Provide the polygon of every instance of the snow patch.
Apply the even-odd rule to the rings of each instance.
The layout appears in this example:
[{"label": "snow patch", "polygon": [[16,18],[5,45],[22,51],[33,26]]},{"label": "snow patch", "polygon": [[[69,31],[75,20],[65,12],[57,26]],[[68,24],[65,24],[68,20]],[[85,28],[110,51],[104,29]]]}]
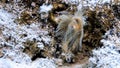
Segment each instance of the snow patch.
[{"label": "snow patch", "polygon": [[40,14],[41,12],[45,12],[48,13],[51,9],[52,11],[53,6],[51,4],[49,5],[42,4],[44,5],[40,6]]},{"label": "snow patch", "polygon": [[44,59],[39,59],[31,63],[27,64],[21,63],[22,64],[16,63],[14,62],[9,59],[6,59],[0,58],[0,68],[56,68],[56,66],[53,61],[54,60]]},{"label": "snow patch", "polygon": [[110,3],[111,0],[65,0],[62,2],[64,2],[68,4],[80,4],[81,6],[81,4],[85,6],[92,6],[92,7],[97,5],[98,4]]},{"label": "snow patch", "polygon": [[[101,68],[120,68],[120,60],[119,62],[120,58],[120,44],[119,46],[120,42],[120,38],[115,34],[117,33],[115,28],[113,29],[112,29],[107,32],[106,33],[104,37],[105,37],[107,36],[108,37],[100,41],[102,42],[104,46],[100,47],[102,48],[94,49],[93,52],[93,58],[92,56],[89,60],[91,64],[92,63],[93,64],[89,67],[92,68],[92,67]],[[111,33],[112,31],[112,35]]]},{"label": "snow patch", "polygon": [[[44,59],[40,58],[42,59],[37,59],[36,61],[32,62],[31,68],[52,68],[56,68],[56,66],[53,60],[47,59],[48,58]],[[36,66],[37,67],[35,67],[35,66]]]},{"label": "snow patch", "polygon": [[51,37],[47,35],[48,33],[48,31],[47,30],[43,30],[39,27],[41,26],[40,23],[35,23],[28,25],[19,25],[18,23],[14,22],[14,21],[16,17],[16,16],[8,12],[3,9],[0,9],[0,29],[2,32],[0,34],[0,45],[1,49],[0,50],[3,54],[3,56],[4,57],[0,58],[0,68],[55,68],[55,65],[53,61],[49,59],[43,59],[37,60],[33,62],[32,62],[30,57],[26,54],[22,52],[24,48],[25,48],[24,43],[25,42],[28,40],[32,41],[36,41],[37,44],[39,48],[43,49],[44,47],[43,43],[40,41],[42,40],[46,43],[44,44],[49,44]]}]

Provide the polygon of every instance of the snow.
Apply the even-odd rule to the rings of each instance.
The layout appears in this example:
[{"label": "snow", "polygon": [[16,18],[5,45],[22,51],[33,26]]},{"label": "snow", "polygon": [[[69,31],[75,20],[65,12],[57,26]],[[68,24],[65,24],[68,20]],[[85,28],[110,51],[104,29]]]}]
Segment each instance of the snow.
[{"label": "snow", "polygon": [[22,64],[16,63],[14,62],[9,59],[4,59],[0,58],[0,68],[31,68],[29,67],[31,66],[27,65],[20,63]]},{"label": "snow", "polygon": [[63,2],[67,3],[65,4],[77,5],[77,9],[82,10],[83,10],[83,5],[84,7],[89,6],[89,8],[93,9],[96,5],[100,5],[99,6],[102,4],[107,3],[111,3],[111,0],[63,0]]},{"label": "snow", "polygon": [[[101,40],[101,42],[102,42],[104,46],[100,47],[102,48],[94,49],[93,52],[93,58],[92,56],[89,60],[91,64],[92,63],[93,64],[89,67],[94,67],[94,64],[96,68],[120,68],[120,60],[119,62],[120,58],[120,44],[119,46],[120,42],[120,38],[116,35],[117,33],[116,28],[112,29],[109,29],[111,30],[107,31],[104,37],[108,36],[107,37],[107,38]],[[113,32],[112,33],[112,34],[109,33]]]},{"label": "snow", "polygon": [[65,0],[62,2],[65,2],[67,4],[77,4],[83,1],[79,0]]},{"label": "snow", "polygon": [[14,3],[20,2],[22,0],[14,0]]},{"label": "snow", "polygon": [[[53,60],[50,60],[46,58],[47,59],[41,59],[43,58],[39,59],[35,60],[37,61],[32,62],[31,67],[32,68],[56,68],[56,66]],[[38,62],[39,62],[39,63],[38,64]]]},{"label": "snow", "polygon": [[[48,33],[48,31],[47,30],[43,30],[40,28],[41,24],[39,23],[35,23],[28,25],[20,25],[16,22],[13,21],[15,20],[17,16],[13,14],[8,12],[5,10],[1,8],[0,11],[0,28],[2,31],[0,34],[0,44],[1,50],[0,50],[3,54],[3,56],[4,57],[0,58],[0,68],[55,68],[55,64],[54,63],[51,59],[47,59],[47,58],[37,60],[33,62],[32,62],[30,57],[26,54],[21,51],[25,48],[24,46],[24,42],[28,41],[26,40],[32,40],[30,41],[36,40],[37,42],[38,47],[41,49],[45,48],[44,47],[43,43],[40,41],[42,40],[46,43],[44,44],[49,44],[51,37],[47,35]],[[24,35],[28,35],[26,36],[24,38]]]},{"label": "snow", "polygon": [[16,63],[14,62],[9,59],[6,59],[0,58],[0,68],[56,68],[56,66],[53,61],[54,60],[45,59],[41,59],[43,58],[40,59],[36,59],[38,60],[28,64],[20,63],[22,64]]},{"label": "snow", "polygon": [[[31,40],[36,39],[38,41],[44,40],[46,43],[46,44],[50,44],[49,43],[51,37],[46,35],[48,34],[48,32],[44,30],[40,29],[40,24],[38,23],[34,23],[30,25],[22,25],[22,26],[16,23],[15,24],[12,17],[14,17],[8,13],[8,15],[5,11],[3,15],[2,11],[3,11],[1,8],[0,12],[1,10],[0,14],[1,12],[0,18],[1,16],[0,22],[0,26],[3,30],[2,33],[4,37],[3,39],[2,37],[3,42],[0,43],[4,43],[9,45],[8,46],[18,47],[14,45],[22,45],[22,43],[28,40],[29,40],[33,41]],[[6,43],[6,38],[11,38],[11,40],[8,40]],[[21,36],[23,35],[25,34],[28,36],[26,37]],[[41,37],[42,38],[39,37],[40,35]],[[38,43],[40,43],[39,41]]]},{"label": "snow", "polygon": [[[51,37],[47,35],[48,33],[48,31],[47,30],[43,30],[39,27],[42,25],[38,23],[34,23],[29,25],[20,25],[16,22],[14,22],[17,16],[13,14],[8,12],[5,10],[1,8],[0,9],[0,29],[2,32],[0,31],[0,50],[3,54],[3,56],[4,57],[0,58],[0,68],[56,68],[56,66],[53,60],[51,59],[45,58],[41,58],[34,61],[31,61],[31,58],[26,54],[21,51],[25,48],[23,43],[27,41],[28,40],[33,41],[34,38],[37,42],[37,46],[41,49],[45,48],[44,47],[44,44],[42,42],[39,41],[43,40],[45,43],[45,44],[49,44],[51,40]],[[113,30],[109,30],[108,33],[107,31],[104,37],[108,36],[108,38],[104,39],[101,40],[104,46],[100,48],[96,49],[93,50],[93,55],[89,60],[91,64],[89,68],[94,68],[95,65],[96,67],[97,68],[120,68],[120,39],[117,35],[116,32],[117,32],[115,27]],[[85,6],[94,6],[98,4],[106,3],[110,3],[110,0],[87,0],[83,2],[84,7]],[[45,12],[47,13],[52,10],[53,6],[52,5],[48,5],[42,4],[44,5],[40,6],[40,10],[39,11],[40,13]],[[66,3],[75,4],[79,2],[80,3],[78,7],[78,8],[82,6],[81,4],[82,4],[81,0],[64,0]],[[17,14],[16,12],[23,11],[20,9],[15,9],[15,13]],[[14,0],[15,2],[19,2],[21,0]],[[111,31],[113,32],[111,36]],[[28,35],[26,36],[24,38],[24,35]],[[7,6],[9,6],[8,4]],[[18,8],[17,6],[16,8]]]},{"label": "snow", "polygon": [[40,5],[39,11],[41,18],[42,19],[46,20],[47,23],[47,19],[49,15],[49,12],[52,10],[53,6],[54,5],[48,4],[50,5],[44,4],[41,6]]},{"label": "snow", "polygon": [[92,7],[97,5],[98,4],[110,3],[111,0],[64,0],[63,2],[67,3],[68,4],[78,4],[76,5],[80,4],[81,6],[81,4],[85,6],[92,6]]},{"label": "snow", "polygon": [[49,5],[42,4],[44,5],[40,6],[40,14],[41,12],[45,12],[48,13],[51,9],[52,11],[53,6],[51,4]]}]

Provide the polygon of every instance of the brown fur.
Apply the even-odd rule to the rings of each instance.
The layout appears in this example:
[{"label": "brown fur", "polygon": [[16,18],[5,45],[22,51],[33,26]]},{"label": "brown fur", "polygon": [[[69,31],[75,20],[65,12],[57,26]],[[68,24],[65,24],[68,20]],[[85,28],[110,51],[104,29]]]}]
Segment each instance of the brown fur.
[{"label": "brown fur", "polygon": [[62,47],[64,54],[65,52],[66,60],[69,55],[69,58],[71,54],[72,55],[77,52],[80,52],[78,51],[82,48],[82,44],[83,32],[84,34],[83,29],[83,25],[85,24],[83,20],[82,15],[76,14],[74,16],[70,15],[62,15],[58,17],[57,16],[56,22],[57,20],[58,26],[56,32],[55,36],[56,35],[58,38],[59,36],[63,38],[61,39],[62,41]]}]

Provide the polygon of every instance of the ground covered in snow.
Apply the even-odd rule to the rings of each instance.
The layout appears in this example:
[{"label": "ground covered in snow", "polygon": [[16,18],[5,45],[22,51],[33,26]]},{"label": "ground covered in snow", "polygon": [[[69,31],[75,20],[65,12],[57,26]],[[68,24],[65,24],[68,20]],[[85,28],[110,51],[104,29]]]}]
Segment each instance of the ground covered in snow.
[{"label": "ground covered in snow", "polygon": [[[17,10],[18,7],[13,7],[16,8],[16,10],[12,11],[8,11],[12,9],[8,9],[9,5],[12,5],[10,4],[6,5],[8,6],[3,7],[3,3],[0,3],[0,68],[57,68],[57,66],[54,60],[54,59],[46,57],[47,58],[44,58],[40,56],[34,59],[33,57],[36,56],[36,52],[40,53],[44,50],[45,46],[49,46],[50,42],[51,42],[52,38],[49,34],[49,28],[47,25],[46,28],[42,28],[43,24],[39,23],[41,22],[36,22],[36,21],[30,24],[26,24],[24,25],[20,24],[15,20],[21,15],[19,15],[22,11],[23,10],[23,6]],[[101,39],[101,43],[103,43],[103,46],[92,50],[92,55],[89,59],[88,62],[86,62],[82,64],[76,64],[75,66],[78,67],[76,66],[83,68],[85,67],[90,68],[120,68],[120,30],[120,20],[116,18],[117,23],[116,24],[114,27],[114,28],[108,30],[104,36],[103,34],[103,39]],[[100,1],[94,0],[88,1],[86,0],[86,1],[82,3],[85,6],[96,6],[96,4],[101,4],[106,2],[109,3],[111,2],[108,0]],[[72,0],[66,1],[68,0],[64,0],[66,3],[75,4],[79,2],[81,0]],[[51,7],[51,5],[49,9],[44,10],[44,8],[39,8],[41,9],[44,11],[50,11]],[[73,64],[71,67],[69,64],[68,68],[75,68]],[[46,56],[45,52],[42,53],[45,53],[41,56]],[[77,6],[81,7],[81,3]],[[34,61],[31,59],[32,57],[34,60]],[[67,68],[66,66],[62,68]],[[40,11],[41,12],[42,10]],[[29,45],[31,46],[28,46]],[[48,54],[47,55],[48,57]]]},{"label": "ground covered in snow", "polygon": [[[16,17],[17,16],[13,14],[6,11],[7,10],[1,9],[0,10],[0,31],[1,29],[0,38],[0,48],[1,52],[0,55],[1,53],[0,64],[0,68],[19,68],[17,67],[24,68],[46,68],[51,67],[49,68],[54,68],[56,67],[53,61],[49,59],[45,58],[47,59],[39,59],[33,62],[31,60],[30,56],[31,54],[28,55],[22,52],[25,47],[24,45],[25,45],[24,43],[28,40],[32,42],[33,40],[33,39],[37,41],[36,44],[36,48],[39,47],[37,48],[43,49],[44,47],[43,43],[39,42],[42,40],[45,41],[46,44],[49,44],[50,40],[50,37],[45,35],[48,33],[46,30],[43,30],[39,28],[40,24],[36,23],[37,24],[26,25],[22,26],[17,24],[17,23],[14,22],[14,20]],[[28,35],[26,36],[24,38],[24,35]],[[35,48],[30,49],[33,50],[33,49]]]},{"label": "ground covered in snow", "polygon": [[[119,68],[120,66],[120,60],[119,62],[120,58],[120,35],[119,37],[120,34],[117,30],[116,32],[116,28],[110,30],[105,34],[104,38],[105,36],[105,39],[102,39],[101,42],[102,42],[104,46],[100,47],[102,48],[94,49],[93,52],[93,56],[89,59],[92,66],[93,67],[89,66],[92,68],[94,67],[97,68]],[[120,25],[120,22],[118,22],[119,23]],[[112,31],[112,35],[111,33]]]}]

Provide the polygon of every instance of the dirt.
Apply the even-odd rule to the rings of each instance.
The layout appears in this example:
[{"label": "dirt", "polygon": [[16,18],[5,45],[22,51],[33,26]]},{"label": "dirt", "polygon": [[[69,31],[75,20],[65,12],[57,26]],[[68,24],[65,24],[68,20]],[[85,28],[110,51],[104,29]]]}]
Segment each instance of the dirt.
[{"label": "dirt", "polygon": [[83,53],[76,55],[75,58],[75,62],[73,63],[65,63],[62,65],[57,67],[60,68],[83,68],[88,62],[89,57],[84,55]]}]

